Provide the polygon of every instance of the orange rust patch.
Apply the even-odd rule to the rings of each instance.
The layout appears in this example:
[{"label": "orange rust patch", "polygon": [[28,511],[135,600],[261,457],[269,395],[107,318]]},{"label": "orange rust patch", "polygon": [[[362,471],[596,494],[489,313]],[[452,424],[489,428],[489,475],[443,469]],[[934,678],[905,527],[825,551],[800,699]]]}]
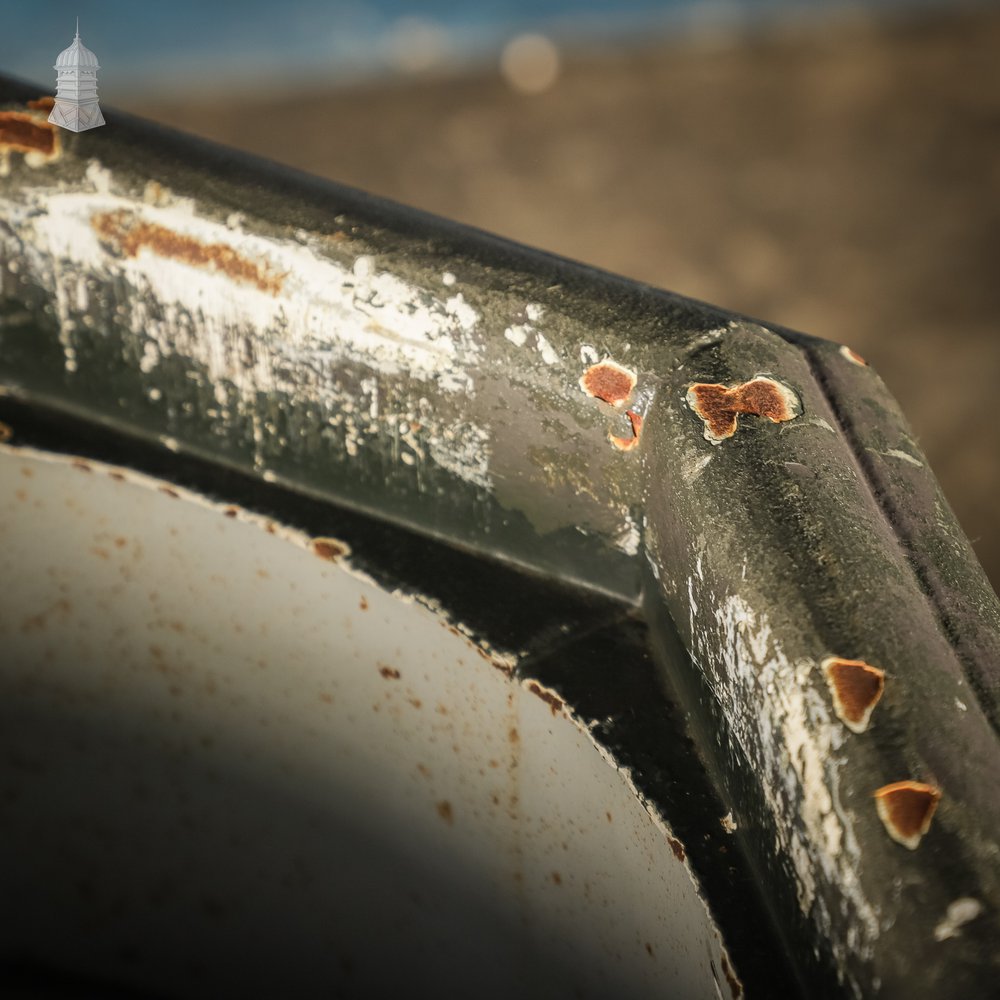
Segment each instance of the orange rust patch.
[{"label": "orange rust patch", "polygon": [[872,711],[882,696],[885,684],[885,671],[860,660],[852,660],[830,657],[823,661],[822,668],[830,688],[835,710],[839,718],[853,732],[862,733],[867,729]]},{"label": "orange rust patch", "polygon": [[563,711],[565,704],[563,700],[554,693],[544,688],[535,681],[530,681],[526,686],[528,690],[549,705],[552,715],[555,716]]},{"label": "orange rust patch", "polygon": [[224,510],[224,515],[228,518],[237,518],[239,510],[236,506],[227,506]]},{"label": "orange rust patch", "polygon": [[398,669],[385,665],[381,665],[379,668],[379,673],[383,678],[397,680],[400,678],[401,674]]},{"label": "orange rust patch", "polygon": [[687,394],[688,405],[705,422],[705,438],[716,444],[736,433],[739,414],[749,414],[764,417],[776,423],[792,420],[802,411],[794,392],[775,380],[765,377],[758,377],[730,388],[720,384],[696,383],[689,387]]},{"label": "orange rust patch", "polygon": [[452,824],[454,819],[452,805],[446,800],[436,803],[436,808],[439,815],[444,821],[450,825]]},{"label": "orange rust patch", "polygon": [[91,225],[100,238],[112,244],[127,256],[135,257],[143,247],[161,257],[177,260],[192,266],[218,271],[238,282],[252,285],[274,296],[281,290],[286,274],[275,275],[267,267],[241,255],[224,243],[205,243],[162,226],[140,220],[136,213],[123,209],[111,212],[97,213],[91,218]]},{"label": "orange rust patch", "polygon": [[631,410],[627,410],[626,415],[630,421],[632,429],[632,436],[629,438],[609,434],[609,439],[614,446],[620,450],[625,451],[630,451],[635,448],[639,444],[641,432],[643,424],[643,418],[637,413]]},{"label": "orange rust patch", "polygon": [[842,345],[840,348],[841,355],[853,363],[860,366],[867,366],[868,364],[866,360],[846,345]]},{"label": "orange rust patch", "polygon": [[681,842],[675,838],[671,837],[668,837],[668,843],[676,859],[680,861],[684,861],[686,857],[686,853]]},{"label": "orange rust patch", "polygon": [[318,556],[329,561],[335,562],[341,557],[347,554],[349,550],[346,545],[334,539],[326,538],[317,538],[312,541],[312,551]]},{"label": "orange rust patch", "polygon": [[367,600],[363,595],[359,602],[359,608],[363,611],[368,610],[369,605]]},{"label": "orange rust patch", "polygon": [[941,791],[929,784],[910,780],[905,780],[880,787],[874,794],[878,815],[892,839],[913,851],[928,830],[941,797]]},{"label": "orange rust patch", "polygon": [[612,361],[606,360],[589,367],[580,379],[581,388],[589,395],[617,407],[623,406],[631,395],[636,383],[636,374]]},{"label": "orange rust patch", "polygon": [[4,443],[10,440],[13,436],[13,431],[10,426],[0,421],[0,443]]},{"label": "orange rust patch", "polygon": [[25,153],[40,153],[51,159],[56,157],[60,150],[60,143],[55,126],[45,121],[39,121],[37,116],[20,112],[6,111],[0,113],[0,148]]},{"label": "orange rust patch", "polygon": [[743,993],[742,985],[734,973],[724,953],[721,957],[722,970],[730,989],[733,1000],[739,1000]]}]

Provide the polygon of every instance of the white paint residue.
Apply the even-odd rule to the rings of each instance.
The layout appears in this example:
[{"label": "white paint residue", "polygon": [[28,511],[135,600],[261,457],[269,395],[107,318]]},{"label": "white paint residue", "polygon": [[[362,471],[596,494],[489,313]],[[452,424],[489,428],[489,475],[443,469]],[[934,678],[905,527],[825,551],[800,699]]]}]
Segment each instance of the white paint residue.
[{"label": "white paint residue", "polygon": [[462,422],[455,425],[450,435],[439,438],[433,437],[429,440],[428,449],[430,456],[435,463],[467,481],[487,489],[492,485],[487,458],[489,452],[490,436],[486,429],[468,422]]},{"label": "white paint residue", "polygon": [[506,329],[504,333],[505,338],[517,346],[523,346],[527,340],[528,328],[522,325],[514,325]]},{"label": "white paint residue", "polygon": [[923,463],[911,455],[899,449],[888,449],[884,454],[907,462],[917,467],[923,468]]},{"label": "white paint residue", "polygon": [[808,421],[807,424],[818,426],[832,433],[836,434],[836,430],[824,418],[815,417]]},{"label": "white paint residue", "polygon": [[599,359],[599,355],[597,351],[593,346],[587,345],[580,345],[580,359],[582,364],[592,365],[597,363]]},{"label": "white paint residue", "polygon": [[[776,818],[777,849],[791,860],[797,882],[800,907],[830,933],[829,917],[818,889],[820,881],[834,887],[850,905],[857,928],[856,950],[862,958],[870,955],[879,932],[877,913],[865,896],[858,875],[859,853],[852,820],[839,799],[841,759],[837,752],[845,741],[842,729],[832,717],[820,689],[809,681],[817,665],[807,660],[789,661],[767,618],[739,596],[728,596],[715,610],[716,631],[697,627],[696,574],[688,580],[693,651],[697,662],[705,669],[747,763],[760,781],[768,807]],[[839,961],[848,958],[843,944],[834,944]]]},{"label": "white paint residue", "polygon": [[551,345],[541,333],[536,333],[536,345],[538,350],[546,364],[554,364],[558,362],[559,358]]},{"label": "white paint residue", "polygon": [[983,905],[977,900],[970,897],[963,897],[954,901],[949,905],[945,916],[934,929],[934,938],[938,943],[960,935],[962,926],[977,918],[983,912]]},{"label": "white paint residue", "polygon": [[[111,172],[92,160],[85,175],[93,191],[75,192],[20,188],[16,200],[0,198],[0,214],[23,239],[10,245],[33,280],[52,293],[67,368],[73,370],[83,322],[95,303],[80,275],[93,277],[103,289],[122,282],[131,290],[118,297],[116,322],[135,337],[141,373],[151,375],[164,359],[177,355],[204,369],[206,382],[226,387],[218,418],[227,421],[256,411],[261,395],[290,394],[309,397],[328,414],[341,413],[352,400],[350,387],[330,376],[346,366],[423,381],[437,393],[473,394],[472,374],[482,351],[476,335],[481,317],[462,294],[441,296],[380,269],[376,258],[362,254],[349,266],[327,256],[327,244],[300,231],[294,241],[267,240],[244,230],[242,213],[231,214],[224,224],[196,214],[194,202],[161,190],[151,204],[114,195]],[[218,250],[209,257],[248,262],[244,278],[234,277],[209,263],[199,266],[154,250],[147,239],[131,257],[101,240],[92,222],[97,216],[120,212],[125,225],[144,224]],[[431,458],[451,473],[481,485],[488,485],[488,433],[467,423],[465,432],[448,448],[431,449]],[[345,422],[345,450],[353,455],[378,428],[354,426],[354,419]],[[378,395],[370,393],[354,412],[356,420],[381,420]],[[269,441],[266,427],[254,428],[258,449]]]},{"label": "white paint residue", "polygon": [[457,280],[456,276],[452,273],[447,271],[442,274],[442,283],[446,286],[453,286]]},{"label": "white paint residue", "polygon": [[544,315],[544,308],[541,304],[535,303],[528,303],[525,307],[525,314],[528,320],[533,323],[541,320]]},{"label": "white paint residue", "polygon": [[86,176],[88,180],[94,187],[97,192],[103,194],[110,194],[112,185],[112,175],[110,171],[102,166],[98,160],[94,159],[89,161],[86,171]]},{"label": "white paint residue", "polygon": [[627,508],[623,512],[623,527],[614,540],[616,547],[630,556],[634,556],[638,554],[641,538],[638,525]]},{"label": "white paint residue", "polygon": [[699,478],[703,471],[711,461],[713,457],[713,453],[708,453],[696,457],[682,468],[681,474],[686,483],[691,484]]}]

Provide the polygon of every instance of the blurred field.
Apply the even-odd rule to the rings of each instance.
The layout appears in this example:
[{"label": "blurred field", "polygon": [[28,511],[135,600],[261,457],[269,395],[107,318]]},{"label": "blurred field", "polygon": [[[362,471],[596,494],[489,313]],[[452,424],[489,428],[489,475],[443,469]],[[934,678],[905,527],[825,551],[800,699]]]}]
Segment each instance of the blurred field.
[{"label": "blurred field", "polygon": [[682,293],[845,343],[871,361],[897,396],[995,587],[1000,585],[1000,424],[996,413],[1000,371],[1000,11],[983,11],[879,26],[857,19],[821,30],[771,33],[739,41],[721,36],[566,57],[556,85],[530,98],[514,92],[493,68],[461,79],[422,77],[338,90],[287,95],[211,95],[181,104],[138,102],[127,109],[410,204]]}]

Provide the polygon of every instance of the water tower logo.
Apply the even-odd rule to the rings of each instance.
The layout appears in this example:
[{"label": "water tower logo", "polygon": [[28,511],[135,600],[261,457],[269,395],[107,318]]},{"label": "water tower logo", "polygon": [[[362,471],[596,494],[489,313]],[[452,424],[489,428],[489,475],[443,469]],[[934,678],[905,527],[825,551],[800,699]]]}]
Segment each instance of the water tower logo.
[{"label": "water tower logo", "polygon": [[57,72],[57,92],[54,105],[48,119],[50,123],[78,132],[104,125],[104,119],[99,106],[97,91],[97,72],[100,67],[96,55],[84,46],[79,36],[79,20],[78,18],[76,35],[71,45],[59,54],[54,68]]}]

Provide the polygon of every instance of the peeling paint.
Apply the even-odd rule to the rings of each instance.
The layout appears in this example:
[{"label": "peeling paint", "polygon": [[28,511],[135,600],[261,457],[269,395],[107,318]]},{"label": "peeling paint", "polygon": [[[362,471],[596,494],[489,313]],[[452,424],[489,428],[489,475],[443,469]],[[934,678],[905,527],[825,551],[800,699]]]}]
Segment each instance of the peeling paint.
[{"label": "peeling paint", "polygon": [[868,727],[872,712],[882,696],[885,684],[885,675],[884,671],[863,661],[829,657],[820,664],[829,686],[835,710],[842,722],[853,732],[859,734],[865,732]]},{"label": "peeling paint", "polygon": [[95,213],[91,219],[91,224],[98,236],[129,257],[136,257],[144,248],[159,257],[180,261],[193,267],[206,267],[224,274],[238,283],[254,285],[262,291],[274,295],[281,291],[285,275],[272,273],[266,264],[261,264],[242,256],[225,243],[206,243],[174,231],[162,225],[141,221],[135,212],[120,209],[112,212]]},{"label": "peeling paint", "polygon": [[619,436],[609,433],[609,439],[616,448],[622,451],[631,451],[639,445],[643,424],[643,418],[637,413],[631,410],[627,410],[626,415],[630,422],[632,430],[632,437],[625,437]]},{"label": "peeling paint", "polygon": [[904,780],[880,787],[874,794],[878,815],[890,837],[895,841],[911,850],[915,850],[930,827],[932,819],[941,798],[940,790],[929,784],[911,780]]},{"label": "peeling paint", "polygon": [[637,376],[635,372],[608,358],[588,368],[581,377],[579,384],[587,395],[601,400],[619,409],[623,407],[631,397],[637,382]]},{"label": "peeling paint", "polygon": [[845,345],[841,345],[838,352],[846,359],[856,365],[866,367],[868,366],[867,361],[849,347]]},{"label": "peeling paint", "polygon": [[562,715],[565,710],[565,702],[554,690],[541,684],[534,680],[526,680],[521,684],[525,689],[546,703],[549,707],[553,716]]},{"label": "peeling paint", "polygon": [[802,407],[796,392],[771,377],[757,376],[749,381],[730,387],[716,383],[695,383],[689,387],[686,397],[687,404],[704,422],[704,437],[716,446],[736,433],[739,415],[746,414],[764,417],[775,423],[790,421],[801,414]]}]

